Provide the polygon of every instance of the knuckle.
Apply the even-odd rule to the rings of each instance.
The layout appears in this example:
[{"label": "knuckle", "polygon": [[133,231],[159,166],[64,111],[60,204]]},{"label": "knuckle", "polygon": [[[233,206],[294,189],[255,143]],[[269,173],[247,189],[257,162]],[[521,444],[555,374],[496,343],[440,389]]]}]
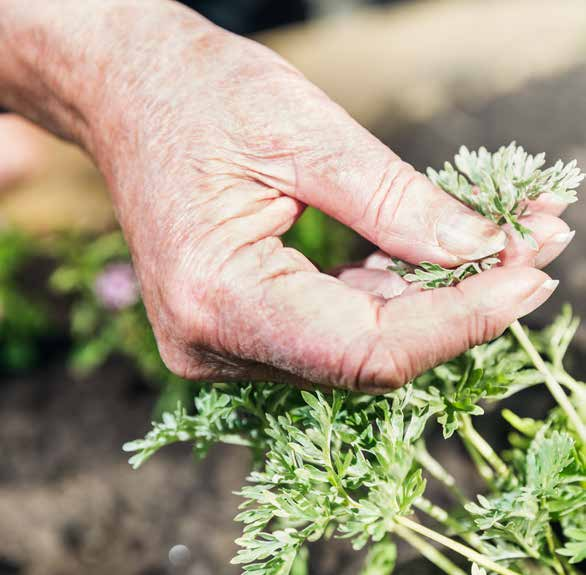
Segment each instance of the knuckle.
[{"label": "knuckle", "polygon": [[478,311],[472,311],[468,326],[468,347],[473,347],[491,340],[498,336],[504,329],[500,324],[495,317],[483,313]]},{"label": "knuckle", "polygon": [[373,192],[367,204],[364,216],[365,223],[373,229],[388,229],[393,226],[402,205],[406,200],[410,186],[418,174],[412,166],[400,160],[396,159],[389,162],[383,171],[379,181]]},{"label": "knuckle", "polygon": [[390,332],[385,328],[386,324],[384,315],[388,310],[387,304],[379,300],[372,300],[372,318],[365,330],[360,330],[359,335],[337,349],[341,349],[335,357],[335,362],[338,367],[337,377],[334,385],[366,393],[384,393],[402,386],[408,382],[419,373],[417,369],[419,363],[415,346],[410,345],[410,338],[406,332],[402,334],[396,331]]},{"label": "knuckle", "polygon": [[163,362],[169,371],[180,378],[187,378],[190,370],[190,365],[189,358],[180,347],[164,337],[157,336],[157,343],[160,356]]},{"label": "knuckle", "polygon": [[[190,344],[195,343],[197,332],[195,324],[195,315],[192,310],[192,306],[195,307],[195,299],[192,300],[187,289],[176,287],[167,292],[162,300],[164,329],[172,339],[183,344]],[[176,286],[176,282],[171,282]]]},{"label": "knuckle", "polygon": [[462,315],[465,322],[465,339],[464,346],[468,349],[491,340],[500,335],[505,328],[499,320],[494,314],[488,314],[470,304],[466,294],[463,290],[460,285],[455,285],[452,292],[458,299],[456,304],[460,306],[462,310]]},{"label": "knuckle", "polygon": [[[388,352],[388,374],[386,378],[390,387],[394,389],[398,389],[413,379],[417,375],[415,365],[413,354],[402,348],[397,348]],[[382,383],[379,379],[376,383],[379,385]]]},{"label": "knuckle", "polygon": [[[352,375],[348,377],[340,376],[342,386],[351,390],[369,393],[383,393],[393,389],[398,389],[410,381],[416,373],[414,368],[415,364],[413,357],[403,346],[385,345],[378,338],[374,338],[357,352],[354,344],[354,352],[348,351],[345,355],[346,365],[351,364],[346,371]],[[353,360],[347,360],[350,355],[354,355]]]},{"label": "knuckle", "polygon": [[172,359],[175,355],[174,348],[185,350],[193,346],[202,344],[212,339],[215,322],[209,294],[214,293],[215,289],[206,289],[206,283],[194,273],[188,271],[184,268],[177,268],[163,275],[158,281],[158,290],[149,307],[149,315],[153,316],[156,336],[160,344]]}]

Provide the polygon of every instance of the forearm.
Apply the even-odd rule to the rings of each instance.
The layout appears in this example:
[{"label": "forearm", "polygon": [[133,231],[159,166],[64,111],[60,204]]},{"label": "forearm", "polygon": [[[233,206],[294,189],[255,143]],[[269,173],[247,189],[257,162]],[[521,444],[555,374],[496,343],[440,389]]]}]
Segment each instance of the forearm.
[{"label": "forearm", "polygon": [[[220,61],[224,43],[232,43],[231,36],[184,6],[167,0],[27,0],[24,8],[21,0],[0,0],[0,105],[25,116],[62,137],[78,143],[88,152],[106,179],[119,220],[132,251],[137,254],[136,245],[150,243],[149,238],[164,228],[160,220],[184,212],[184,203],[169,192],[179,186],[178,167],[187,161],[177,149],[177,142],[201,132],[201,123],[213,125],[214,109],[205,94],[211,90],[218,99],[218,88],[213,88],[213,77],[226,72],[234,78],[232,58],[227,64]],[[192,137],[194,150],[201,154],[201,146]]]},{"label": "forearm", "polygon": [[[143,82],[148,71],[147,61],[153,63],[153,51],[172,41],[174,35],[173,24],[188,20],[192,27],[211,28],[210,23],[174,3],[162,0],[30,0],[24,3],[20,0],[0,0],[0,106],[25,116],[60,136],[78,143],[97,156],[102,142],[135,102],[124,100],[125,93],[130,94],[133,83]],[[160,20],[160,37],[153,37],[153,20]]]},{"label": "forearm", "polygon": [[0,105],[29,118],[62,136],[82,143],[86,136],[84,127],[87,116],[89,89],[95,82],[86,69],[82,75],[81,68],[87,68],[86,60],[94,50],[91,33],[81,21],[72,2],[42,1],[35,0],[25,3],[14,0],[3,0],[0,4]]}]

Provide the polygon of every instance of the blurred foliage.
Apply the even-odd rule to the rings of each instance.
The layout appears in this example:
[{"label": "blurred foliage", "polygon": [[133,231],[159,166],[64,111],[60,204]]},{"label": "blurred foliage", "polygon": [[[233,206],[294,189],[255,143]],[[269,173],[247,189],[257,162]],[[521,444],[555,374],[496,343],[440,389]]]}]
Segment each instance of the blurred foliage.
[{"label": "blurred foliage", "polygon": [[46,308],[34,298],[25,292],[22,285],[22,274],[25,267],[37,255],[31,241],[17,231],[3,230],[0,234],[0,366],[7,371],[26,368],[34,364],[38,358],[38,339],[47,332],[49,324]]},{"label": "blurred foliage", "polygon": [[139,356],[141,371],[156,378],[158,366],[152,361],[154,342],[144,335],[148,332],[143,325],[144,313],[139,303],[124,310],[109,310],[102,305],[96,296],[95,287],[97,279],[107,265],[113,262],[129,261],[129,254],[121,234],[117,232],[96,238],[71,235],[56,238],[49,247],[50,254],[59,262],[49,281],[50,287],[61,294],[67,294],[71,298],[70,317],[70,328],[74,343],[71,361],[74,371],[83,376],[100,365],[115,351],[130,351],[139,346],[142,352]]},{"label": "blurred foliage", "polygon": [[285,244],[302,252],[315,264],[321,269],[326,271],[349,261],[358,243],[356,234],[347,227],[314,208],[306,208],[303,214],[291,230],[284,235],[283,239]]}]

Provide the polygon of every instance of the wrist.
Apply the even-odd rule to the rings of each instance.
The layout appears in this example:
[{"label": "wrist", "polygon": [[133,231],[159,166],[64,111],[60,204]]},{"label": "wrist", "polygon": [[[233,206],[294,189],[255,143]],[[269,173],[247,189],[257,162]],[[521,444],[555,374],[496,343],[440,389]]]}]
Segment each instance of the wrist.
[{"label": "wrist", "polygon": [[0,106],[26,116],[61,136],[77,142],[97,156],[105,138],[103,132],[114,129],[132,105],[132,85],[144,80],[144,73],[156,50],[160,50],[165,42],[172,43],[176,27],[188,19],[192,26],[209,30],[213,25],[180,5],[164,0],[86,0],[81,3],[76,0],[29,0],[25,5],[19,0],[5,0],[0,5]]}]

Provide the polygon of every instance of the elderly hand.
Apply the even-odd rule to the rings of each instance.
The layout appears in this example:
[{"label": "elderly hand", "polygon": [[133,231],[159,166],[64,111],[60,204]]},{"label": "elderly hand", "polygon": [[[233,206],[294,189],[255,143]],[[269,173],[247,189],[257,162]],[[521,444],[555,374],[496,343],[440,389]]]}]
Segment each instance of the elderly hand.
[{"label": "elderly hand", "polygon": [[[87,148],[106,177],[135,263],[148,312],[165,362],[178,375],[199,380],[276,380],[298,383],[310,382],[377,392],[401,385],[424,370],[500,334],[512,321],[532,311],[548,298],[556,286],[545,273],[526,265],[543,265],[559,254],[571,238],[567,227],[558,217],[559,206],[544,202],[534,206],[525,223],[534,230],[539,252],[515,240],[508,244],[505,232],[443,193],[369,133],[287,63],[266,48],[223,31],[187,9],[163,0],[32,0],[24,5],[18,0],[5,0],[0,7],[0,101]],[[346,224],[380,247],[382,252],[336,278],[319,272],[302,254],[284,246],[279,237],[294,224],[306,205],[315,206]],[[412,262],[429,260],[449,267],[502,250],[509,265],[466,280],[456,287],[414,293],[385,268],[387,253]]]}]

